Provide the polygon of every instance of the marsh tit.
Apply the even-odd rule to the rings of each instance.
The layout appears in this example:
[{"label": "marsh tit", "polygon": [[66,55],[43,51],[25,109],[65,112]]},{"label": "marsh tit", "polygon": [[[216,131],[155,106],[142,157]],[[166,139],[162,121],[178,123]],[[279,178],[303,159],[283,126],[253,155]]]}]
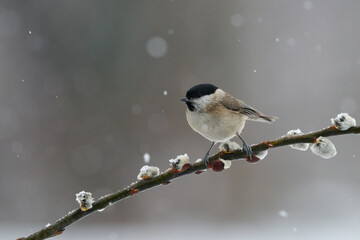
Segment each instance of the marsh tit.
[{"label": "marsh tit", "polygon": [[188,90],[185,97],[180,100],[187,104],[186,114],[186,118],[192,129],[210,141],[211,141],[211,146],[203,159],[203,161],[206,167],[208,166],[209,153],[215,144],[219,142],[225,142],[236,136],[239,137],[243,144],[243,150],[251,161],[253,158],[252,148],[246,144],[240,134],[244,127],[246,120],[250,120],[266,122],[272,123],[277,117],[265,115],[232,96],[221,89],[211,84],[200,84],[193,87]]}]

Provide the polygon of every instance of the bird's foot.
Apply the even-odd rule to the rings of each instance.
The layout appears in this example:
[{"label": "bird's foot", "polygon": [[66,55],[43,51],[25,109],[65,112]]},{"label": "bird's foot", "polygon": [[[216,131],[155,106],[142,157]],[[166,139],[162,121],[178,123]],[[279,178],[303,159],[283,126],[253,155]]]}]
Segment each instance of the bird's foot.
[{"label": "bird's foot", "polygon": [[253,153],[251,147],[245,143],[243,145],[243,150],[247,156],[251,158],[253,155]]},{"label": "bird's foot", "polygon": [[202,160],[205,167],[208,168],[209,160],[209,154],[206,154]]},{"label": "bird's foot", "polygon": [[256,156],[253,153],[251,147],[246,144],[244,144],[243,147],[243,149],[246,155],[247,155],[246,157],[246,161],[250,163],[256,163],[261,160]]},{"label": "bird's foot", "polygon": [[205,155],[203,159],[203,162],[206,168],[208,168],[209,160],[209,155],[211,150],[215,144],[215,142],[212,142],[210,147],[206,154]]}]

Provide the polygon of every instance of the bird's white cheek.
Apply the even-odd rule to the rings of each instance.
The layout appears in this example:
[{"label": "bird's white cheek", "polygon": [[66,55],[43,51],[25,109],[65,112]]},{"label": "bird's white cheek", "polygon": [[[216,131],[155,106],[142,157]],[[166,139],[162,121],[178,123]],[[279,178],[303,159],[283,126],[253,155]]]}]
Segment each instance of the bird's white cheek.
[{"label": "bird's white cheek", "polygon": [[201,111],[205,109],[208,104],[210,104],[213,98],[213,95],[205,95],[207,96],[203,96],[197,99],[193,100],[194,106],[197,111]]}]

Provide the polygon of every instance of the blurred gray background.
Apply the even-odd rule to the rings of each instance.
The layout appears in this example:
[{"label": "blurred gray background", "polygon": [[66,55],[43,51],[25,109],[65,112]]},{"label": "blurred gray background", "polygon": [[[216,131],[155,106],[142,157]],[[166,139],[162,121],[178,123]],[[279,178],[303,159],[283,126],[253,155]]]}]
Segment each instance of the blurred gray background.
[{"label": "blurred gray background", "polygon": [[[37,0],[1,0],[0,6],[0,230],[9,238],[25,236],[56,220],[78,206],[74,194],[82,190],[91,191],[96,198],[122,188],[135,181],[139,170],[144,164],[144,154],[150,154],[150,163],[165,171],[169,166],[168,159],[187,152],[192,160],[203,157],[210,143],[188,127],[184,114],[185,106],[179,100],[191,86],[203,82],[213,83],[261,111],[281,118],[272,125],[248,122],[243,134],[248,143],[253,144],[283,136],[288,130],[300,128],[304,132],[318,130],[330,125],[330,118],[344,111],[359,119],[360,55],[360,1],[341,1],[259,0],[255,1],[185,0],[122,1],[68,0],[59,1]],[[234,162],[230,169],[218,174],[211,172],[182,178],[165,187],[158,187],[135,196],[69,227],[59,239],[71,239],[88,234],[94,239],[138,239],[146,237],[150,239],[215,239],[219,237],[253,239],[358,239],[360,232],[359,150],[360,137],[353,135],[330,138],[339,150],[336,157],[326,160],[308,152],[300,152],[287,147],[271,150],[265,160],[253,166],[243,161]]]}]

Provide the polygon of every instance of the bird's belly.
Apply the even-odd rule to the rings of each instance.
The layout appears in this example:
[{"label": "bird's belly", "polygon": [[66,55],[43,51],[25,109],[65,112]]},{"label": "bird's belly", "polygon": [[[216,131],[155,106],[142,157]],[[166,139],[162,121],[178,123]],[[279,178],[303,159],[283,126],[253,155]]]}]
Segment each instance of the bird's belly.
[{"label": "bird's belly", "polygon": [[216,142],[223,142],[233,138],[236,134],[241,132],[244,126],[245,122],[245,117],[238,114],[234,114],[216,115],[209,116],[208,114],[188,111],[186,114],[187,120],[192,129],[200,134],[204,137],[211,141]]}]

